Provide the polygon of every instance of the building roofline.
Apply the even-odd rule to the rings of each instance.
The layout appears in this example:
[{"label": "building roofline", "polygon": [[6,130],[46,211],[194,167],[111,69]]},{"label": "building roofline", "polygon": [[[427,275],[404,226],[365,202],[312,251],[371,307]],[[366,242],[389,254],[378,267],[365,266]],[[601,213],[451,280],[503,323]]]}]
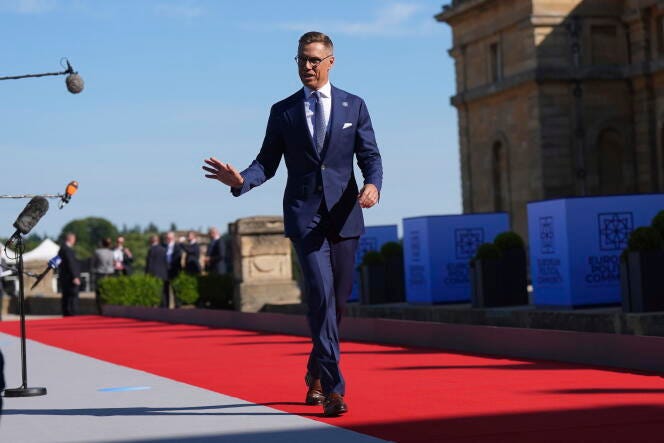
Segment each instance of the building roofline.
[{"label": "building roofline", "polygon": [[452,3],[448,5],[443,5],[443,11],[440,13],[435,15],[434,17],[437,21],[449,23],[452,20],[468,12],[489,2],[489,0],[452,0]]}]

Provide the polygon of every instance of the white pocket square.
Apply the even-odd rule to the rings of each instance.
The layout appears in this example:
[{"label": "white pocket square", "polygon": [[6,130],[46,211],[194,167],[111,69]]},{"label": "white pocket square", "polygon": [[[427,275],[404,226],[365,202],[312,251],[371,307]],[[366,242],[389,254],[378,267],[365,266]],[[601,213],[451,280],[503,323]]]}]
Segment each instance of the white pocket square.
[{"label": "white pocket square", "polygon": [[345,129],[352,126],[352,123],[344,123],[343,127],[341,128],[344,129]]}]

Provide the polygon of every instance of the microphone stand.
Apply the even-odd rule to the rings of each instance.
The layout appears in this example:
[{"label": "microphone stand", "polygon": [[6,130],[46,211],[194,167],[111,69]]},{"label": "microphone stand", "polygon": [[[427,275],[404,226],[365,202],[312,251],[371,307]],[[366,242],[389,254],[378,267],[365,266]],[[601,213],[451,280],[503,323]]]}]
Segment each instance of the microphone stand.
[{"label": "microphone stand", "polygon": [[17,262],[17,269],[19,284],[19,309],[21,337],[21,352],[22,374],[22,385],[17,388],[3,390],[3,397],[28,397],[46,395],[48,390],[44,387],[28,387],[27,377],[26,346],[25,308],[24,295],[24,286],[23,253],[25,249],[22,236],[19,232],[16,242],[16,251],[18,255]]}]

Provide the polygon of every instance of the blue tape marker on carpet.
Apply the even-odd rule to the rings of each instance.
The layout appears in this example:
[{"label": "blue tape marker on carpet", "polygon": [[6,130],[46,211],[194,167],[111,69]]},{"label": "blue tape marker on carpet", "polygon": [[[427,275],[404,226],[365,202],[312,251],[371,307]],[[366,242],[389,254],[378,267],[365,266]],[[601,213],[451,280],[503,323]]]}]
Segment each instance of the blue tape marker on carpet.
[{"label": "blue tape marker on carpet", "polygon": [[128,386],[126,387],[121,387],[101,388],[97,390],[100,392],[118,392],[133,391],[148,390],[152,388],[148,386]]}]

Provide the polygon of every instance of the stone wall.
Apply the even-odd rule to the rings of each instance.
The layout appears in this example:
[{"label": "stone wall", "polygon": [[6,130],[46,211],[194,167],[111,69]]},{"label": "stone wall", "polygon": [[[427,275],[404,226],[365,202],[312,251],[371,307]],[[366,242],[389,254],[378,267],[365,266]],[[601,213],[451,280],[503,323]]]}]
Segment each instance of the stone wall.
[{"label": "stone wall", "polygon": [[229,233],[232,237],[233,272],[235,283],[234,301],[237,310],[245,312],[256,312],[261,310],[265,304],[297,303],[301,301],[299,289],[292,276],[291,247],[290,240],[284,237],[283,217],[273,216],[258,216],[240,219],[229,225]]}]

